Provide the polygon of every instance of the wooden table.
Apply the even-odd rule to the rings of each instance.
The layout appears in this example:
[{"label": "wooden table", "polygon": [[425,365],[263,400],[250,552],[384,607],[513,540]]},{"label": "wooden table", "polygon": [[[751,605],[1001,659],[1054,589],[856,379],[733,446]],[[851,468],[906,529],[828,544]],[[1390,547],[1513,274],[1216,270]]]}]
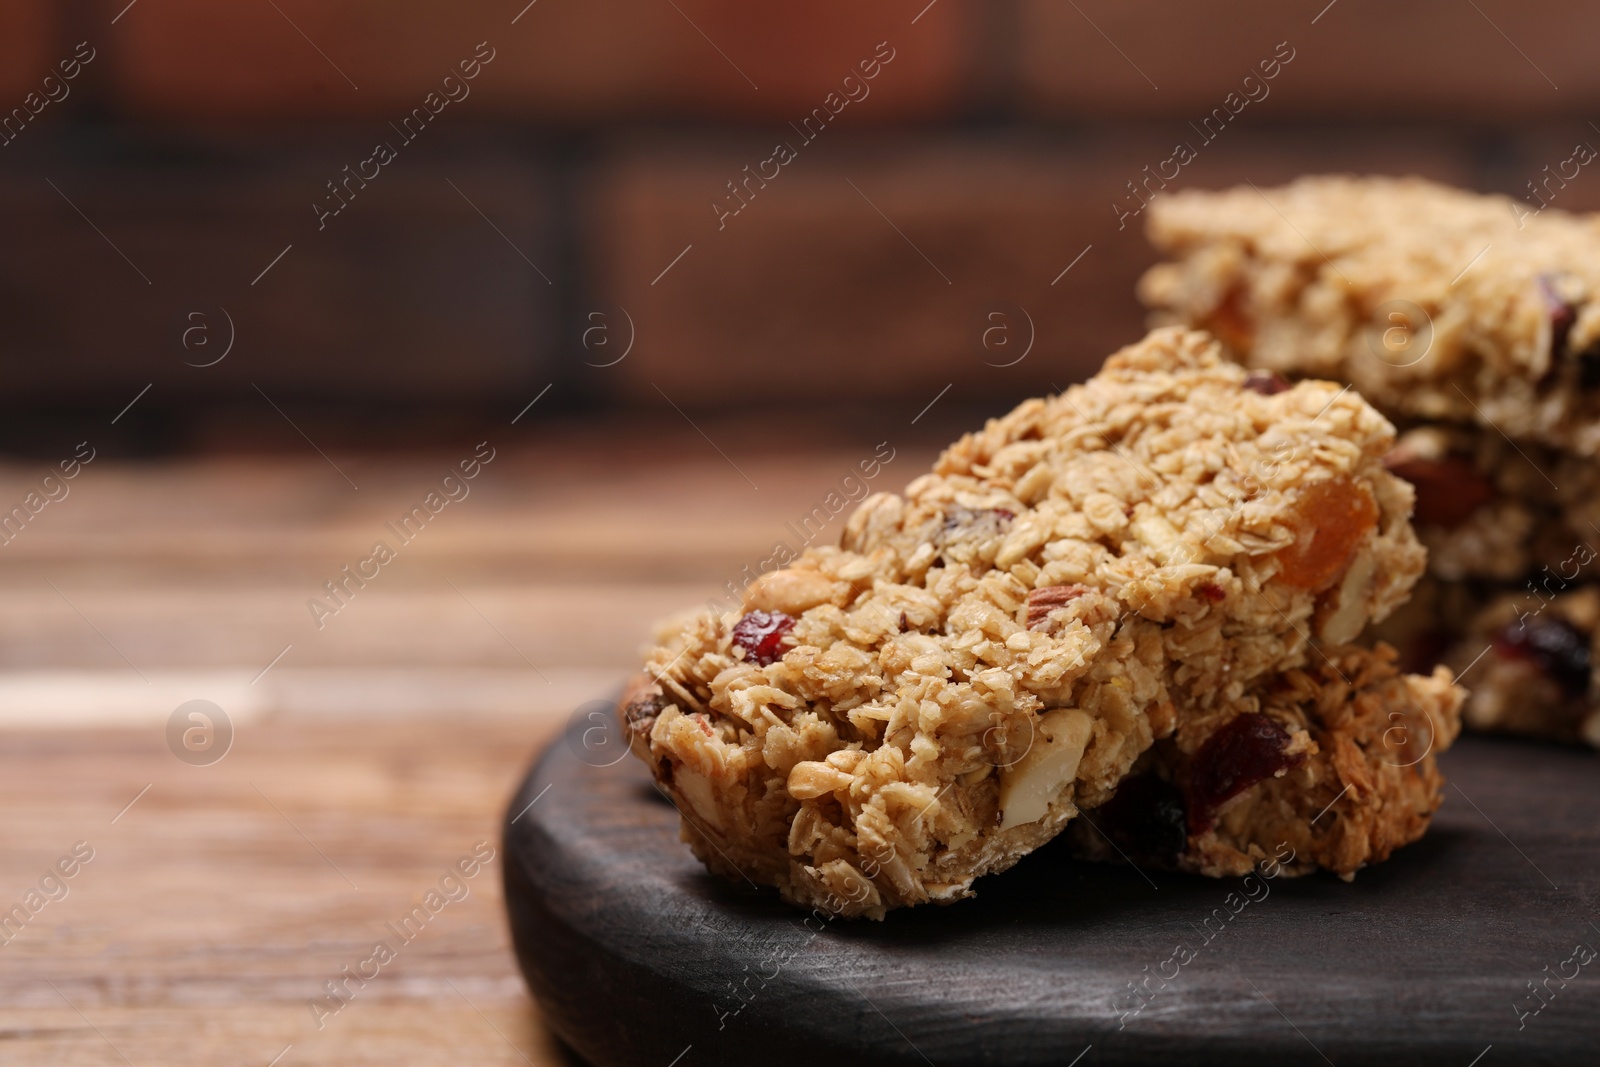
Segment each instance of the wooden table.
[{"label": "wooden table", "polygon": [[[0,617],[0,910],[10,910],[80,840],[94,856],[0,948],[0,1064],[562,1064],[570,1058],[544,1031],[507,946],[496,857],[365,985],[331,1016],[310,1006],[349,968],[355,971],[458,859],[496,838],[501,811],[530,757],[584,700],[604,694],[629,669],[654,617],[703,600],[769,550],[876,442],[828,433],[796,453],[757,421],[703,426],[716,446],[685,423],[493,432],[496,455],[462,502],[449,504],[319,631],[305,603],[426,493],[476,442],[397,455],[299,452],[130,464],[102,454],[0,554],[10,609]],[[180,701],[212,699],[234,724],[233,748],[218,763],[191,767],[168,750],[166,719]],[[897,441],[897,457],[876,485],[897,489],[931,459],[928,445]],[[17,462],[0,469],[0,501],[20,499],[46,467]]]}]

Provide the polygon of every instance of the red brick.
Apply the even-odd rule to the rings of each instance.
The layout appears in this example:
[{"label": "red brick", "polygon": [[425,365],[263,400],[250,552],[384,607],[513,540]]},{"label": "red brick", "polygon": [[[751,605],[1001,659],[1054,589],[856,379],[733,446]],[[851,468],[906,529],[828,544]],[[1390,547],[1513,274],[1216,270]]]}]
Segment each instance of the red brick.
[{"label": "red brick", "polygon": [[36,90],[58,57],[54,56],[52,5],[46,0],[10,0],[0,8],[0,109],[6,112],[19,105],[28,91]]},{"label": "red brick", "polygon": [[137,114],[179,118],[389,116],[412,108],[484,40],[496,50],[495,60],[472,85],[480,114],[510,114],[556,121],[683,114],[788,120],[815,106],[885,39],[897,50],[895,62],[872,85],[871,105],[860,108],[863,122],[941,114],[957,102],[966,70],[962,47],[974,0],[940,0],[912,26],[922,2],[911,0],[873,6],[833,0],[798,7],[751,4],[741,0],[610,0],[603,2],[539,1],[518,15],[522,0],[467,0],[447,6],[424,0],[277,0],[278,11],[270,4],[218,4],[208,0],[167,0],[137,8],[122,20],[123,100]]},{"label": "red brick", "polygon": [[[549,381],[554,292],[528,260],[550,275],[559,271],[549,237],[548,178],[536,167],[472,145],[418,141],[320,230],[311,206],[344,165],[359,161],[364,151],[291,142],[180,143],[166,145],[190,161],[181,169],[135,157],[96,156],[91,162],[34,152],[0,176],[0,200],[10,205],[11,223],[0,249],[0,292],[5,295],[6,330],[0,339],[8,401],[78,402],[109,391],[131,397],[150,381],[163,404],[181,396],[240,396],[258,403],[254,383],[278,400],[295,394],[360,405],[390,401],[453,403],[504,402]],[[229,335],[237,340],[225,361],[200,367],[221,356]]]},{"label": "red brick", "polygon": [[[1133,283],[1152,259],[1137,218],[1120,230],[1112,206],[1144,166],[1168,154],[1169,132],[1159,123],[1126,135],[1082,139],[1069,149],[999,139],[851,140],[824,133],[720,230],[710,202],[743,167],[766,156],[765,142],[692,151],[643,149],[622,154],[598,185],[588,214],[599,261],[591,298],[625,307],[636,324],[637,345],[627,361],[605,371],[623,394],[659,406],[662,392],[684,408],[874,399],[908,420],[949,383],[958,397],[1014,400],[1084,376],[1107,354],[1144,333],[1144,313],[1135,300]],[[1250,178],[1265,186],[1310,170],[1339,168],[1422,173],[1461,183],[1470,177],[1462,154],[1440,137],[1308,134],[1292,141],[1237,131],[1203,149],[1179,184],[1228,185]],[[997,301],[1022,307],[1033,322],[1037,340],[1027,360],[1006,368],[1008,354],[979,347],[983,318]],[[1061,273],[1090,243],[1094,247],[1062,278]],[[1022,338],[1027,325],[1016,320],[1012,336]]]},{"label": "red brick", "polygon": [[1213,108],[1285,40],[1296,56],[1272,83],[1260,108],[1284,119],[1300,116],[1432,116],[1461,119],[1575,112],[1600,91],[1600,67],[1594,63],[1594,41],[1600,33],[1600,8],[1574,0],[1478,0],[1477,5],[1444,0],[1398,4],[1372,0],[1343,0],[1286,5],[1269,0],[1234,0],[1202,5],[1173,0],[1022,0],[1019,37],[1022,95],[1036,111],[1058,116],[1161,115],[1196,119]]}]

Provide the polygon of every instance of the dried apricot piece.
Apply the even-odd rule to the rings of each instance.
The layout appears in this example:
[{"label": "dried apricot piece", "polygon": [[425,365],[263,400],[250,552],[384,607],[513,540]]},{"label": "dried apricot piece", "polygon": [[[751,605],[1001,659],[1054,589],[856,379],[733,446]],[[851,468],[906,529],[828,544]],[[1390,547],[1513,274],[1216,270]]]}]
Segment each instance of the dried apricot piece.
[{"label": "dried apricot piece", "polygon": [[1202,327],[1234,351],[1242,355],[1249,353],[1253,345],[1254,335],[1254,326],[1245,308],[1245,294],[1242,288],[1235,286],[1201,323]]},{"label": "dried apricot piece", "polygon": [[1276,554],[1282,566],[1278,577],[1292,586],[1319,592],[1331,587],[1348,567],[1362,543],[1377,524],[1379,509],[1370,491],[1346,475],[1309,485],[1299,492],[1288,521],[1296,533],[1296,541]]}]

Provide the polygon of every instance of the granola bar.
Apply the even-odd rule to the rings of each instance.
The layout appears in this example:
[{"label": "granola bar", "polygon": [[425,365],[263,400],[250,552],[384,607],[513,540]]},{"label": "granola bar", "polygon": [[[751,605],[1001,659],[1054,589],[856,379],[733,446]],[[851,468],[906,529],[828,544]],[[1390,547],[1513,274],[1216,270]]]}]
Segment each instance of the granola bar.
[{"label": "granola bar", "polygon": [[1517,448],[1493,430],[1434,423],[1403,431],[1386,461],[1390,470],[1413,484],[1418,498],[1412,520],[1429,552],[1429,573],[1446,581],[1475,580],[1520,583],[1546,570],[1568,570],[1584,544],[1600,544],[1600,464],[1531,445]]},{"label": "granola bar", "polygon": [[1341,644],[1400,603],[1423,569],[1424,552],[1409,526],[1412,489],[1382,465],[1394,431],[1363,399],[1333,384],[1249,377],[1204,333],[1166,328],[1112,356],[1094,379],[1052,398],[1031,400],[956,443],[901,495],[869,496],[848,521],[840,548],[817,548],[751,586],[740,614],[696,614],[667,623],[622,711],[634,750],[681,810],[684,838],[713,871],[778,887],[787,900],[841,914],[881,917],[889,907],[962,899],[979,875],[1003,869],[1060,831],[1081,807],[1102,803],[1148,747],[1177,728],[1178,706],[1200,714],[1237,705],[1254,684],[1305,662],[1311,637]]},{"label": "granola bar", "polygon": [[1086,812],[1067,832],[1073,848],[1086,858],[1118,861],[1220,877],[1242,875],[1263,864],[1297,875],[1324,868],[1346,878],[1422,836],[1443,795],[1435,758],[1458,736],[1463,692],[1443,666],[1427,676],[1401,674],[1394,649],[1381,644],[1374,651],[1353,646],[1328,649],[1307,666],[1283,673],[1234,706],[1194,715],[1180,710],[1177,731],[1155,743],[1106,804]]},{"label": "granola bar", "polygon": [[1457,671],[1471,671],[1472,687],[1462,716],[1473,729],[1514,733],[1568,742],[1581,741],[1600,748],[1600,684],[1594,669],[1600,662],[1600,585],[1584,584],[1567,590],[1507,592],[1496,597],[1475,616],[1446,659]]},{"label": "granola bar", "polygon": [[[1388,460],[1390,469],[1415,485],[1417,533],[1429,550],[1429,578],[1414,599],[1375,632],[1402,647],[1404,664],[1418,668],[1455,649],[1449,661],[1461,670],[1490,647],[1465,715],[1468,726],[1567,740],[1600,734],[1600,723],[1590,726],[1590,699],[1570,662],[1552,678],[1539,657],[1502,633],[1507,616],[1570,594],[1563,606],[1585,604],[1600,540],[1600,299],[1599,217],[1530,211],[1515,201],[1466,193],[1413,179],[1305,178],[1283,189],[1177,193],[1152,204],[1150,235],[1170,261],[1151,269],[1141,283],[1141,295],[1159,318],[1211,326],[1247,364],[1297,374],[1328,375],[1351,383],[1406,429]],[[1533,624],[1536,641],[1588,649],[1562,628],[1578,624],[1557,610]]]},{"label": "granola bar", "polygon": [[1210,328],[1251,366],[1351,382],[1381,410],[1410,417],[1481,425],[1521,442],[1538,442],[1579,456],[1600,456],[1600,216],[1549,210],[1534,214],[1517,200],[1469,193],[1414,178],[1306,177],[1279,189],[1237,188],[1223,192],[1185,191],[1157,198],[1150,206],[1148,236],[1170,261],[1152,268],[1140,282],[1140,297],[1164,320]]},{"label": "granola bar", "polygon": [[[1487,646],[1477,623],[1498,602],[1517,603],[1532,611],[1563,594],[1600,580],[1600,464],[1533,446],[1514,448],[1496,433],[1465,426],[1434,425],[1417,427],[1402,433],[1386,461],[1390,470],[1412,482],[1418,496],[1413,518],[1419,537],[1429,549],[1428,572],[1409,600],[1373,630],[1373,636],[1399,646],[1403,666],[1413,670],[1428,669],[1458,642],[1475,643],[1474,654]],[[1538,730],[1543,737],[1570,734],[1570,730]]]}]

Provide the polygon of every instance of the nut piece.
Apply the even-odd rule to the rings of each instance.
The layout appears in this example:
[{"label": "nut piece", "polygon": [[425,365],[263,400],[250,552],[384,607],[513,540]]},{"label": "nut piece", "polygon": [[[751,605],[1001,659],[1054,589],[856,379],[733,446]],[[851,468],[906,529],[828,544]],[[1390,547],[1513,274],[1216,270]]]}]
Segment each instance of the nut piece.
[{"label": "nut piece", "polygon": [[672,779],[673,791],[685,802],[701,822],[719,831],[724,829],[723,816],[716,799],[716,792],[710,779],[704,775],[683,765],[675,767]]},{"label": "nut piece", "polygon": [[1002,813],[1001,830],[1038,821],[1047,814],[1051,802],[1075,781],[1078,767],[1092,732],[1092,718],[1080,709],[1059,709],[1045,714],[1037,720],[1032,746],[1022,758],[1002,771],[999,796]]},{"label": "nut piece", "polygon": [[797,617],[810,608],[832,600],[841,591],[848,596],[848,584],[835,582],[820,571],[800,568],[783,568],[763,575],[751,584],[746,595],[745,610],[775,612]]},{"label": "nut piece", "polygon": [[1076,583],[1035,589],[1028,594],[1026,602],[1026,627],[1030,630],[1044,630],[1048,628],[1050,612],[1066,605],[1089,591],[1088,587]]},{"label": "nut piece", "polygon": [[795,800],[809,800],[849,786],[853,779],[851,775],[824,762],[816,761],[803,761],[794,766],[787,779],[787,790]]},{"label": "nut piece", "polygon": [[1367,602],[1376,568],[1374,557],[1370,551],[1362,551],[1350,566],[1339,589],[1324,601],[1318,634],[1323,641],[1334,644],[1346,644],[1358,636],[1368,620]]}]

